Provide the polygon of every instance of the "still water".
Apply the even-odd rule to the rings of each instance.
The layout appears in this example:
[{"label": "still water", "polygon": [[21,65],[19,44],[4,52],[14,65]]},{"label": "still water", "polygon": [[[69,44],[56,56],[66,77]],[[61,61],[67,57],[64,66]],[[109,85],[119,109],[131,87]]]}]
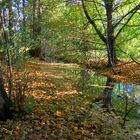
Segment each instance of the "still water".
[{"label": "still water", "polygon": [[91,100],[93,103],[93,108],[97,109],[104,108],[108,110],[106,111],[113,111],[116,115],[120,116],[124,119],[124,123],[125,125],[126,121],[131,121],[132,123],[132,120],[138,122],[136,123],[140,123],[140,85],[131,84],[119,83],[108,77],[102,76],[98,74],[98,73],[91,70],[83,69],[78,72],[79,71],[75,71],[75,80],[77,87],[77,88],[82,95],[83,93],[86,97],[87,96],[92,93],[93,97]]},{"label": "still water", "polygon": [[[59,73],[63,77],[57,82],[61,83],[64,77],[68,79],[71,84],[75,87],[79,93],[89,99],[92,104],[92,108],[97,109],[105,109],[110,112],[113,111],[116,115],[121,117],[124,121],[123,123],[135,121],[140,124],[140,85],[131,84],[119,83],[108,77],[103,76],[98,74],[99,73],[88,69],[84,69],[76,66],[75,65],[63,64],[58,66],[54,64],[48,66],[47,65],[45,71],[51,72],[55,72]],[[42,69],[44,72],[44,64],[43,63]],[[58,84],[59,87],[63,84]]]}]

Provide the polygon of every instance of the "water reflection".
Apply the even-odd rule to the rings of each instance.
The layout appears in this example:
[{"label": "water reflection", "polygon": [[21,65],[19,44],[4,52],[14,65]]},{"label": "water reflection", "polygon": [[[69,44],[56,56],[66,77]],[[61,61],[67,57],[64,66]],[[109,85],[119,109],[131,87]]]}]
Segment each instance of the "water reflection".
[{"label": "water reflection", "polygon": [[109,78],[107,78],[106,85],[105,89],[104,87],[103,96],[103,107],[107,109],[109,112],[109,106],[112,105],[111,102],[111,100],[113,89],[115,85],[115,81],[113,79]]},{"label": "water reflection", "polygon": [[[90,106],[94,109],[99,109],[106,108],[104,109],[110,112],[113,111],[116,115],[121,116],[123,121],[122,122],[123,126],[126,122],[126,120],[134,120],[140,120],[140,90],[140,85],[127,85],[122,83],[118,83],[112,79],[104,76],[102,76],[95,72],[91,70],[87,69],[82,69],[78,67],[66,67],[66,64],[64,67],[60,67],[56,69],[56,66],[47,67],[48,72],[54,72],[54,73],[59,71],[62,78],[57,79],[56,82],[59,88],[63,88],[65,87],[61,87],[61,80],[63,80],[64,75],[66,79],[75,87],[77,87],[77,89],[83,96],[85,98],[93,105]],[[139,125],[140,123],[140,121],[139,121]]]},{"label": "water reflection", "polygon": [[122,83],[118,83],[117,85],[116,83],[116,88],[118,85],[118,89],[117,87],[116,90],[113,91],[116,92],[117,94],[117,92],[121,93],[122,92],[126,92],[130,97],[131,95],[132,102],[136,101],[135,100],[136,97],[137,99],[137,101],[140,106],[140,85],[127,85]]},{"label": "water reflection", "polygon": [[86,94],[90,95],[88,94],[93,94],[93,99],[94,97],[93,102],[95,103],[100,102],[102,99],[102,107],[107,109],[108,111],[112,103],[112,94],[114,87],[116,84],[114,80],[110,78],[109,78],[99,75],[96,73],[92,71],[87,69],[83,69],[82,71],[81,69],[81,79],[79,81],[80,88],[79,88],[82,93]]},{"label": "water reflection", "polygon": [[80,87],[78,88],[81,92],[87,96],[92,94],[93,99],[92,100],[94,105],[92,106],[95,107],[99,106],[102,108],[106,108],[107,111],[114,111],[117,115],[122,116],[123,120],[123,125],[124,125],[126,120],[137,118],[138,120],[140,117],[140,85],[127,85],[122,83],[118,83],[115,81],[113,79],[98,75],[94,72],[90,70],[81,70],[81,79],[79,79],[79,81],[78,85],[80,85]]}]

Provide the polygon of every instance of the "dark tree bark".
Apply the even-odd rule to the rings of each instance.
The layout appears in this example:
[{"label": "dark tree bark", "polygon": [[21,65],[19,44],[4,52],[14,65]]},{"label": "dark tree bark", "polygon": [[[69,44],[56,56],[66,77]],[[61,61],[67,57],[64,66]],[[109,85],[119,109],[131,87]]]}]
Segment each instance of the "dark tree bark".
[{"label": "dark tree bark", "polygon": [[11,114],[10,108],[12,105],[11,101],[9,99],[5,90],[3,80],[2,73],[0,70],[0,120],[6,120],[7,118],[11,118],[12,116],[12,112]]},{"label": "dark tree bark", "polygon": [[107,31],[106,35],[107,33],[106,37],[107,35],[106,40],[107,51],[108,57],[108,64],[109,68],[110,66],[114,66],[117,62],[116,52],[115,45],[114,29],[113,24],[112,11],[113,13],[113,1],[115,0],[110,0],[109,2],[105,0],[106,18],[107,16]]}]

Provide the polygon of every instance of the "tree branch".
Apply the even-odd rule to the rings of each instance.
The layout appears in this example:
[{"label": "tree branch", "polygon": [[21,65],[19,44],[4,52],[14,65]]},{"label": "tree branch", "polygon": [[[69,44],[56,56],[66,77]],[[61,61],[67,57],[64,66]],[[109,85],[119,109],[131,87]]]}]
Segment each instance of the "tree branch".
[{"label": "tree branch", "polygon": [[136,11],[133,13],[132,14],[128,19],[126,22],[121,28],[118,32],[115,37],[115,39],[118,37],[121,32],[125,27],[132,18],[133,16],[136,12]]},{"label": "tree branch", "polygon": [[123,7],[124,6],[129,5],[135,2],[135,0],[131,2],[124,2],[120,3],[120,2],[115,5],[113,9],[113,12],[117,10],[119,7]]},{"label": "tree branch", "polygon": [[114,25],[114,29],[119,25],[122,20],[130,14],[134,12],[135,14],[140,8],[140,4],[138,4],[138,5],[127,13]]},{"label": "tree branch", "polygon": [[131,58],[132,61],[139,65],[140,65],[140,62],[136,61],[132,56],[132,55],[129,54],[124,51],[118,46],[119,50]]},{"label": "tree branch", "polygon": [[91,25],[92,25],[100,38],[105,44],[107,43],[106,38],[104,36],[97,27],[97,26],[94,21],[95,20],[92,20],[88,12],[84,3],[84,0],[82,0],[82,7],[86,17]]},{"label": "tree branch", "polygon": [[135,35],[127,39],[123,40],[118,43],[117,44],[117,45],[121,45],[119,44],[130,41],[135,38],[139,36],[140,34],[140,33],[136,34],[133,34]]},{"label": "tree branch", "polygon": [[93,0],[95,7],[96,10],[101,20],[102,26],[103,24],[104,31],[106,34],[106,30],[105,25],[103,21],[104,21],[100,12],[98,9],[97,5],[96,4],[95,0]]}]

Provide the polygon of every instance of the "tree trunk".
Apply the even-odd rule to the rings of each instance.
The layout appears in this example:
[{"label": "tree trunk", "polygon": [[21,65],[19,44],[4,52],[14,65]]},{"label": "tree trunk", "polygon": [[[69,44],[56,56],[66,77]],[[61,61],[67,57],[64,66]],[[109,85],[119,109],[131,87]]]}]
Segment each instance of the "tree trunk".
[{"label": "tree trunk", "polygon": [[26,20],[25,15],[26,17],[25,12],[25,0],[22,0],[22,8],[23,20],[23,31],[25,31],[26,24]]},{"label": "tree trunk", "polygon": [[108,66],[110,67],[114,66],[117,62],[116,52],[115,47],[115,40],[114,33],[113,20],[112,16],[113,10],[113,0],[109,0],[111,1],[105,1],[106,14],[107,18],[107,30],[106,34],[107,38],[106,37],[106,42],[108,57]]},{"label": "tree trunk", "polygon": [[[34,0],[33,3],[33,27],[32,25],[33,36],[34,40],[37,40],[37,36],[39,36],[41,32],[41,24],[40,26],[41,22],[40,24],[42,18],[41,15],[41,11],[42,5],[40,0],[36,1],[38,0]],[[38,57],[40,58],[42,53],[41,50],[42,52],[41,46],[41,42],[39,39],[38,42],[37,46],[33,46],[35,47],[29,51],[30,55],[33,57]]]},{"label": "tree trunk", "polygon": [[32,29],[33,34],[33,38],[36,34],[36,0],[33,0],[33,22],[32,20],[33,24]]},{"label": "tree trunk", "polygon": [[11,114],[10,108],[12,105],[11,101],[10,101],[4,88],[3,77],[2,78],[2,73],[0,70],[0,120],[6,120],[7,118],[11,118],[12,116],[12,112]]},{"label": "tree trunk", "polygon": [[[105,24],[103,22],[104,29],[105,30],[105,34],[102,33],[99,29],[96,23],[90,16],[90,15],[87,10],[84,2],[85,1],[87,0],[82,0],[82,7],[84,11],[86,17],[90,24],[92,25],[99,37],[105,44],[107,48],[108,62],[108,66],[111,67],[115,65],[117,61],[116,53],[115,48],[115,39],[116,41],[114,34],[113,17],[112,19],[113,12],[113,8],[114,0],[103,0],[103,1],[105,5],[106,15],[107,20]],[[101,18],[101,13],[99,11],[97,7],[96,7],[98,14],[100,17],[103,23],[102,16]],[[96,3],[93,0],[94,4]],[[106,24],[107,22],[107,26]]]},{"label": "tree trunk", "polygon": [[111,38],[108,42],[110,43],[106,44],[107,45],[107,49],[108,61],[108,65],[107,66],[109,67],[113,67],[117,62],[116,52],[114,43],[111,41]]}]

